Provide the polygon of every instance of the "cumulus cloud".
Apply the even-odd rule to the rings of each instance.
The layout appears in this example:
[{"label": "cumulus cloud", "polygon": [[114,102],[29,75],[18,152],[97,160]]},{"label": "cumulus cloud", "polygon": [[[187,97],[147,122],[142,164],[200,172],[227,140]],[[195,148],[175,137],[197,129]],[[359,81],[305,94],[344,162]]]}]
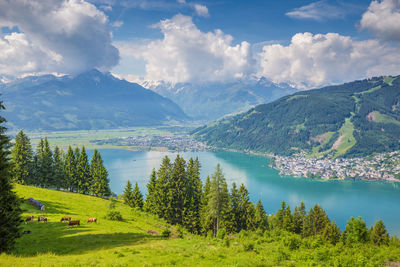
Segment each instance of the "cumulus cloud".
[{"label": "cumulus cloud", "polygon": [[208,17],[209,15],[208,8],[206,6],[198,4],[195,4],[194,7],[195,10],[197,15],[200,16],[204,17]]},{"label": "cumulus cloud", "polygon": [[116,21],[112,23],[112,26],[118,28],[122,26],[123,25],[123,21]]},{"label": "cumulus cloud", "polygon": [[400,74],[400,48],[383,44],[376,40],[356,41],[347,36],[342,36],[336,33],[320,34],[314,35],[310,33],[298,33],[292,37],[291,43],[287,46],[277,44],[263,46],[263,52],[259,53],[260,61],[260,75],[264,76],[275,82],[285,82],[297,87],[305,89],[325,85],[345,82],[368,77],[384,75],[395,75]]},{"label": "cumulus cloud", "polygon": [[122,55],[127,56],[132,56],[144,59],[146,62],[146,79],[153,80],[162,80],[175,83],[180,82],[196,82],[225,81],[237,78],[245,77],[253,72],[254,60],[252,56],[250,43],[244,42],[236,45],[232,45],[233,38],[229,35],[225,34],[220,30],[205,33],[200,31],[193,23],[191,17],[180,15],[176,15],[171,19],[167,19],[162,21],[157,25],[165,37],[161,40],[151,41],[145,45],[139,46],[134,44],[124,43],[119,43],[118,46]]},{"label": "cumulus cloud", "polygon": [[286,13],[287,16],[297,19],[309,19],[316,20],[320,21],[326,19],[331,19],[342,18],[346,12],[342,7],[336,6],[330,4],[325,0],[321,0],[323,1],[314,2],[304,6],[297,8],[293,9],[293,10]]},{"label": "cumulus cloud", "polygon": [[102,70],[107,70],[118,63],[119,57],[118,51],[112,44],[112,36],[107,26],[108,20],[104,13],[100,11],[93,5],[84,1],[74,0],[67,1],[61,0],[33,0],[29,1],[19,0],[2,0],[0,4],[0,27],[18,27],[20,33],[3,34],[0,38],[0,73],[10,75],[21,75],[29,72],[34,73],[57,72],[74,74],[88,69],[95,68]]},{"label": "cumulus cloud", "polygon": [[400,0],[384,0],[380,2],[376,1],[372,1],[368,9],[362,16],[360,24],[361,29],[366,29],[368,30],[379,38],[388,41],[400,41]]}]

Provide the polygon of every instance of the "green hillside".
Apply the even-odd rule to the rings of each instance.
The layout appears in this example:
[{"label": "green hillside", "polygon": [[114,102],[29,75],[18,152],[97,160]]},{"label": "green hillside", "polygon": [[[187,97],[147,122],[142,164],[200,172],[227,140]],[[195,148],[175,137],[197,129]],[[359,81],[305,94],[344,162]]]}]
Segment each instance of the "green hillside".
[{"label": "green hillside", "polygon": [[[150,214],[134,210],[121,203],[117,204],[116,209],[121,212],[124,219],[122,222],[108,220],[104,218],[109,206],[109,200],[83,195],[37,188],[16,184],[16,193],[23,198],[33,197],[46,205],[46,211],[40,211],[23,202],[24,217],[29,215],[40,216],[47,216],[49,223],[33,222],[22,226],[24,230],[31,230],[32,234],[24,235],[17,241],[16,247],[11,253],[0,255],[0,266],[74,266],[78,265],[91,266],[101,265],[112,266],[150,266],[154,265],[169,266],[173,265],[184,266],[303,266],[307,265],[330,266],[382,266],[387,263],[400,261],[400,241],[392,238],[388,246],[378,246],[367,243],[357,243],[347,247],[341,243],[334,245],[323,242],[319,237],[303,238],[296,234],[279,231],[253,232],[243,232],[220,239],[212,239],[185,233],[183,238],[178,238],[176,229]],[[60,218],[67,215],[80,220],[82,226],[67,229],[66,223],[60,223]],[[160,233],[166,228],[170,228],[172,232],[170,239],[145,233],[148,229]],[[95,224],[86,224],[87,217],[97,217],[99,221]]]},{"label": "green hillside", "polygon": [[332,157],[340,157],[364,156],[374,153],[386,152],[400,149],[400,76],[395,77],[380,77],[312,90],[299,92],[293,95],[284,97],[271,103],[258,106],[246,112],[229,119],[223,120],[198,129],[194,133],[195,137],[214,147],[242,150],[248,150],[285,155],[289,155],[302,151],[313,156],[319,156],[328,155]]}]

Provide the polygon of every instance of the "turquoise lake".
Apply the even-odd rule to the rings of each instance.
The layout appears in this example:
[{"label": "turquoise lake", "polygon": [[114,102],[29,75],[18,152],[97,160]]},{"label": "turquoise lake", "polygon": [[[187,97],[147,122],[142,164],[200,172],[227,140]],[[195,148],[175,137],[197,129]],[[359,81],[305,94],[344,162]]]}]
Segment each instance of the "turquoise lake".
[{"label": "turquoise lake", "polygon": [[[198,157],[201,164],[201,176],[202,180],[213,173],[216,165],[220,163],[229,187],[233,181],[239,184],[243,183],[248,188],[252,202],[261,199],[267,213],[275,213],[280,207],[282,200],[289,204],[292,210],[301,200],[306,204],[307,210],[317,203],[321,205],[327,212],[331,220],[335,220],[342,230],[350,216],[356,217],[360,216],[366,221],[368,228],[378,220],[382,219],[390,233],[400,235],[400,183],[356,181],[352,180],[336,181],[314,180],[288,176],[280,176],[277,171],[268,166],[269,160],[264,157],[232,152],[218,152],[204,151],[202,152],[183,152],[179,154],[187,160],[191,157]],[[111,188],[116,194],[121,194],[128,179],[133,182],[137,182],[142,192],[146,194],[146,185],[153,168],[158,168],[163,157],[167,154],[173,160],[178,153],[149,151],[131,151],[119,149],[102,149],[100,151],[109,174]]]}]

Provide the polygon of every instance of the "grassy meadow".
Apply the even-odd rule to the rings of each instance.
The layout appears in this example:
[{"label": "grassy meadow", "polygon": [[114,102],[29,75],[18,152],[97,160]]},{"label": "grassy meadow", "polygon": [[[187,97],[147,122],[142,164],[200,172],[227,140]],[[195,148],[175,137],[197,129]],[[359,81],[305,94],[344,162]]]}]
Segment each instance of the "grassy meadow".
[{"label": "grassy meadow", "polygon": [[[104,219],[111,201],[90,196],[19,185],[15,188],[18,195],[24,198],[33,197],[46,205],[46,211],[41,211],[26,203],[22,206],[24,211],[23,216],[34,215],[35,221],[22,226],[24,230],[31,230],[32,234],[24,235],[17,241],[15,249],[8,254],[0,254],[0,266],[166,266],[328,266],[384,266],[394,262],[400,262],[400,242],[380,247],[369,244],[356,244],[351,247],[345,246],[340,243],[335,246],[325,243],[319,237],[303,239],[292,233],[269,231],[263,232],[246,232],[215,239],[192,235],[185,233],[182,239],[178,237],[177,229],[150,214],[132,209],[118,201],[116,207],[123,217],[124,221],[112,221]],[[61,216],[71,216],[73,220],[81,220],[81,225],[67,229],[66,223],[60,223]],[[161,233],[166,227],[172,231],[171,237],[167,238],[146,233],[147,229]],[[37,222],[37,216],[47,216],[49,223]],[[98,223],[86,224],[88,217],[97,217]]]}]

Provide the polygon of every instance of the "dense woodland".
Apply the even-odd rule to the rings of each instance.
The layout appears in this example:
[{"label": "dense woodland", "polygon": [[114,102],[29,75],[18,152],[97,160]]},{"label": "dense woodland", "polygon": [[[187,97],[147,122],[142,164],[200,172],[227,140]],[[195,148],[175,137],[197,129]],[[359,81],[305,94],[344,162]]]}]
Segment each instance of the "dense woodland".
[{"label": "dense woodland", "polygon": [[61,189],[79,193],[88,194],[102,197],[111,195],[107,170],[104,166],[100,153],[95,149],[90,164],[84,145],[81,150],[77,147],[73,150],[70,146],[65,154],[57,145],[53,152],[49,145],[47,138],[41,139],[36,149],[36,153],[33,153],[29,138],[25,135],[23,131],[20,131],[15,138],[15,142],[11,151],[11,162],[12,181],[17,183],[47,188]]},{"label": "dense woodland", "polygon": [[[339,152],[345,157],[366,156],[370,154],[400,150],[400,88],[400,77],[380,77],[314,90],[299,92],[290,96],[286,96],[271,103],[257,106],[242,114],[197,129],[194,133],[196,138],[214,147],[242,150],[249,150],[272,153],[279,155],[291,155],[302,150],[310,154],[313,148],[317,148],[318,152],[324,152],[332,154],[338,154],[333,145],[340,137],[340,129],[344,126],[346,118],[349,119],[348,131],[344,133],[348,138],[355,139],[355,144],[348,149]],[[318,138],[327,133],[334,134],[330,139]]]}]

